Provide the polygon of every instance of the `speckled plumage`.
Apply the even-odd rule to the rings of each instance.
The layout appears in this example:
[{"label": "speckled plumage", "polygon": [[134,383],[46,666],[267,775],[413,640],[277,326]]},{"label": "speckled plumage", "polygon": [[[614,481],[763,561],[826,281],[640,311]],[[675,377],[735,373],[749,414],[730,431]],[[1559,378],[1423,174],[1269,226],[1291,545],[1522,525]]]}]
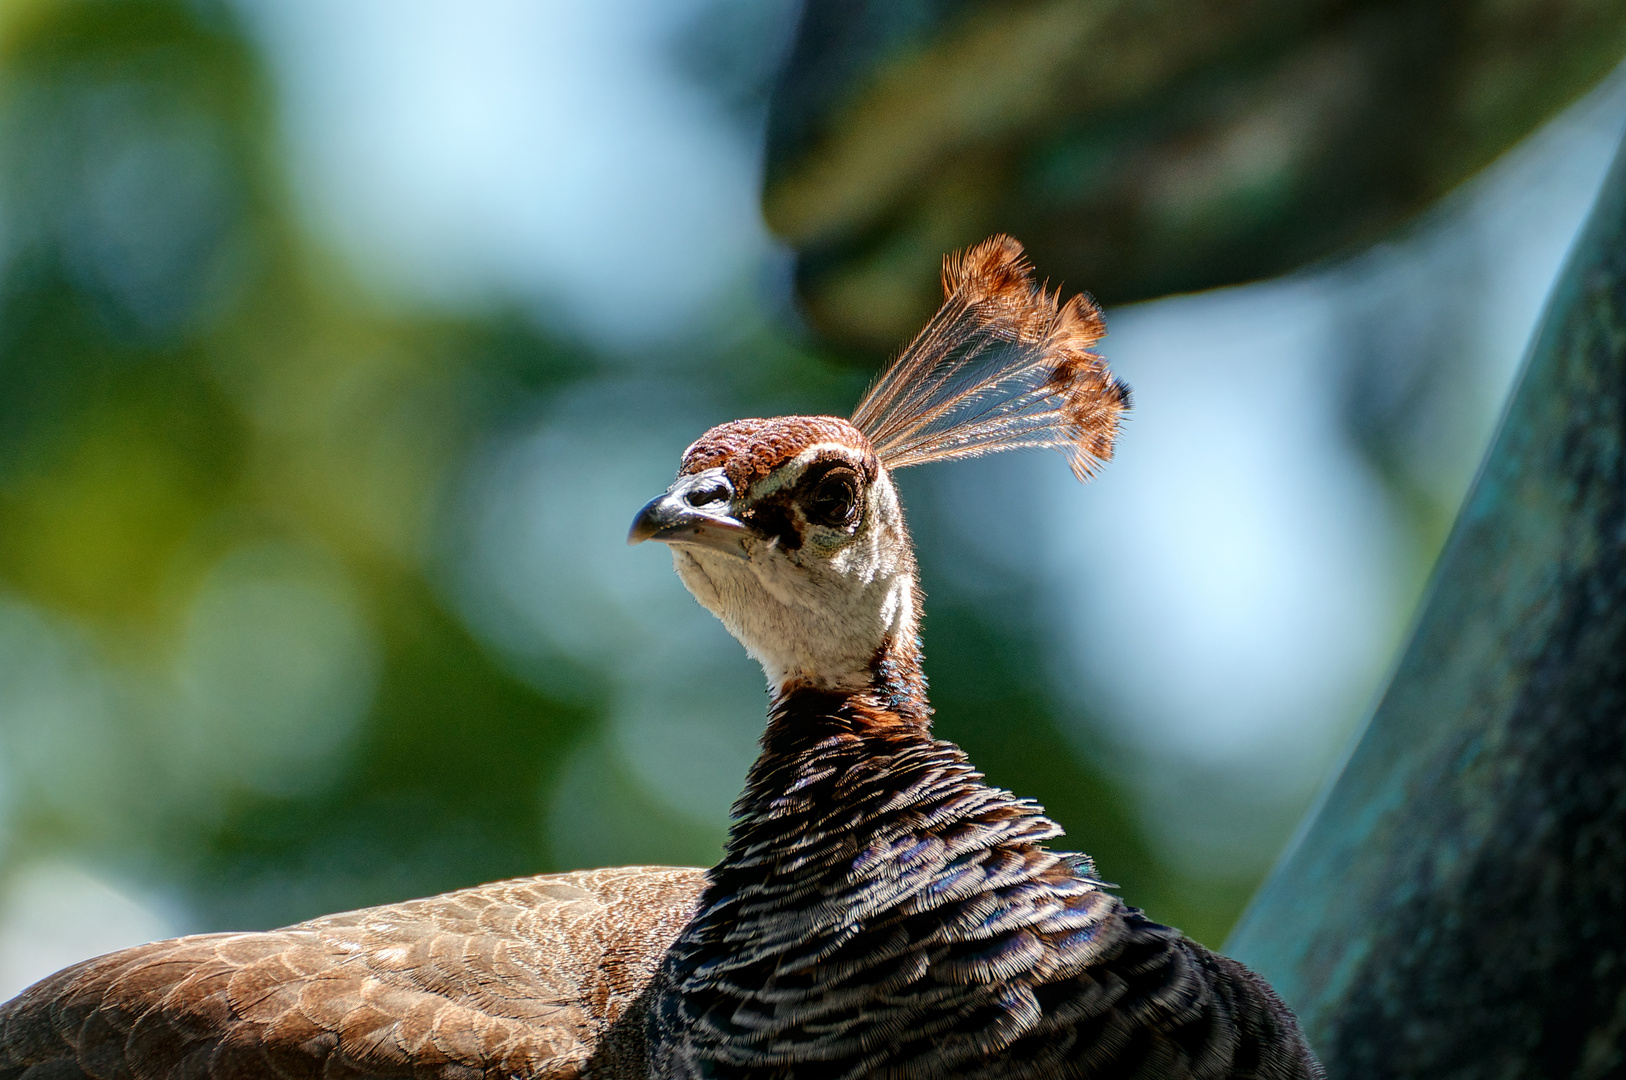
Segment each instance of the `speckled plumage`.
[{"label": "speckled plumage", "polygon": [[550,1080],[578,1077],[597,1051],[609,1077],[642,1077],[642,1026],[623,1024],[618,1038],[605,1039],[647,985],[664,949],[686,922],[705,879],[699,869],[635,867],[518,879],[404,903],[337,914],[265,933],[195,935],[128,949],[72,966],[42,981],[0,1008],[0,1078],[7,1080],[113,1080],[117,1078],[430,1078],[454,1080],[524,1076]]}]

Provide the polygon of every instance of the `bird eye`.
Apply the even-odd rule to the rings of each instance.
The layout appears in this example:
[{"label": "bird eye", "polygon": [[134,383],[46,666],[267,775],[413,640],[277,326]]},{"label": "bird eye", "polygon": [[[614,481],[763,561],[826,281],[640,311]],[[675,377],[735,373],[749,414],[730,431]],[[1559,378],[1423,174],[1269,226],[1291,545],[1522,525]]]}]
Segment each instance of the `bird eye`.
[{"label": "bird eye", "polygon": [[854,519],[858,502],[858,487],[856,475],[848,469],[833,469],[816,483],[804,506],[806,516],[810,522],[832,526],[849,525]]}]

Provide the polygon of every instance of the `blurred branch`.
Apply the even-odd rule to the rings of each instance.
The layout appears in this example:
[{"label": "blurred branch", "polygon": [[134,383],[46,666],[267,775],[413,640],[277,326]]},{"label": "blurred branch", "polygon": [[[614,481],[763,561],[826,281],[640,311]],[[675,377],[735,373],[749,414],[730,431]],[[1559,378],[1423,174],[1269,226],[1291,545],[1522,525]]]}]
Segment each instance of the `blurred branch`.
[{"label": "blurred branch", "polygon": [[847,2],[810,0],[771,114],[765,207],[770,226],[799,250],[801,294],[816,325],[839,341],[882,349],[913,330],[934,305],[940,253],[1002,229],[1019,236],[1048,275],[1117,303],[1277,274],[1375,238],[1438,199],[1602,78],[1626,52],[1626,8],[1582,0],[1426,3],[1253,0],[1154,5],[1098,0]]}]

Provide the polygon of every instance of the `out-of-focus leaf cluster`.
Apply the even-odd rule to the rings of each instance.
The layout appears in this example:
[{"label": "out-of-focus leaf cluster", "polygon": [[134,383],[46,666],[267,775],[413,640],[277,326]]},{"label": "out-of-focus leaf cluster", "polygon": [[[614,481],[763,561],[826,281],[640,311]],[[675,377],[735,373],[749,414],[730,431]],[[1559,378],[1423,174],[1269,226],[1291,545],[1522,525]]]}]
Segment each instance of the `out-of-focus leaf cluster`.
[{"label": "out-of-focus leaf cluster", "polygon": [[885,349],[935,306],[938,258],[998,230],[1018,235],[1047,274],[1114,304],[1281,274],[1318,258],[1371,243],[1454,188],[1598,81],[1626,54],[1626,8],[1592,0],[1498,0],[1458,3],[1375,0],[1216,0],[1194,3],[1128,3],[1111,0],[809,0],[770,121],[765,206],[770,225],[798,250],[801,294],[819,330],[857,349]]}]

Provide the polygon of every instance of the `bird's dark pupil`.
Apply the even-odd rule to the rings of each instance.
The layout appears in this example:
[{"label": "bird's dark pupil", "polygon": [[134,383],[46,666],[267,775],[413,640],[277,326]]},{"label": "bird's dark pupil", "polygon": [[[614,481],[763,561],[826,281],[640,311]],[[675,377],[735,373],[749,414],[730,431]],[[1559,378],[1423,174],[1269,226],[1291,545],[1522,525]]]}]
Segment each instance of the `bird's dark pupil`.
[{"label": "bird's dark pupil", "polygon": [[844,524],[850,520],[856,501],[856,490],[852,478],[847,475],[833,475],[827,477],[817,485],[810,501],[809,519],[826,524]]}]

